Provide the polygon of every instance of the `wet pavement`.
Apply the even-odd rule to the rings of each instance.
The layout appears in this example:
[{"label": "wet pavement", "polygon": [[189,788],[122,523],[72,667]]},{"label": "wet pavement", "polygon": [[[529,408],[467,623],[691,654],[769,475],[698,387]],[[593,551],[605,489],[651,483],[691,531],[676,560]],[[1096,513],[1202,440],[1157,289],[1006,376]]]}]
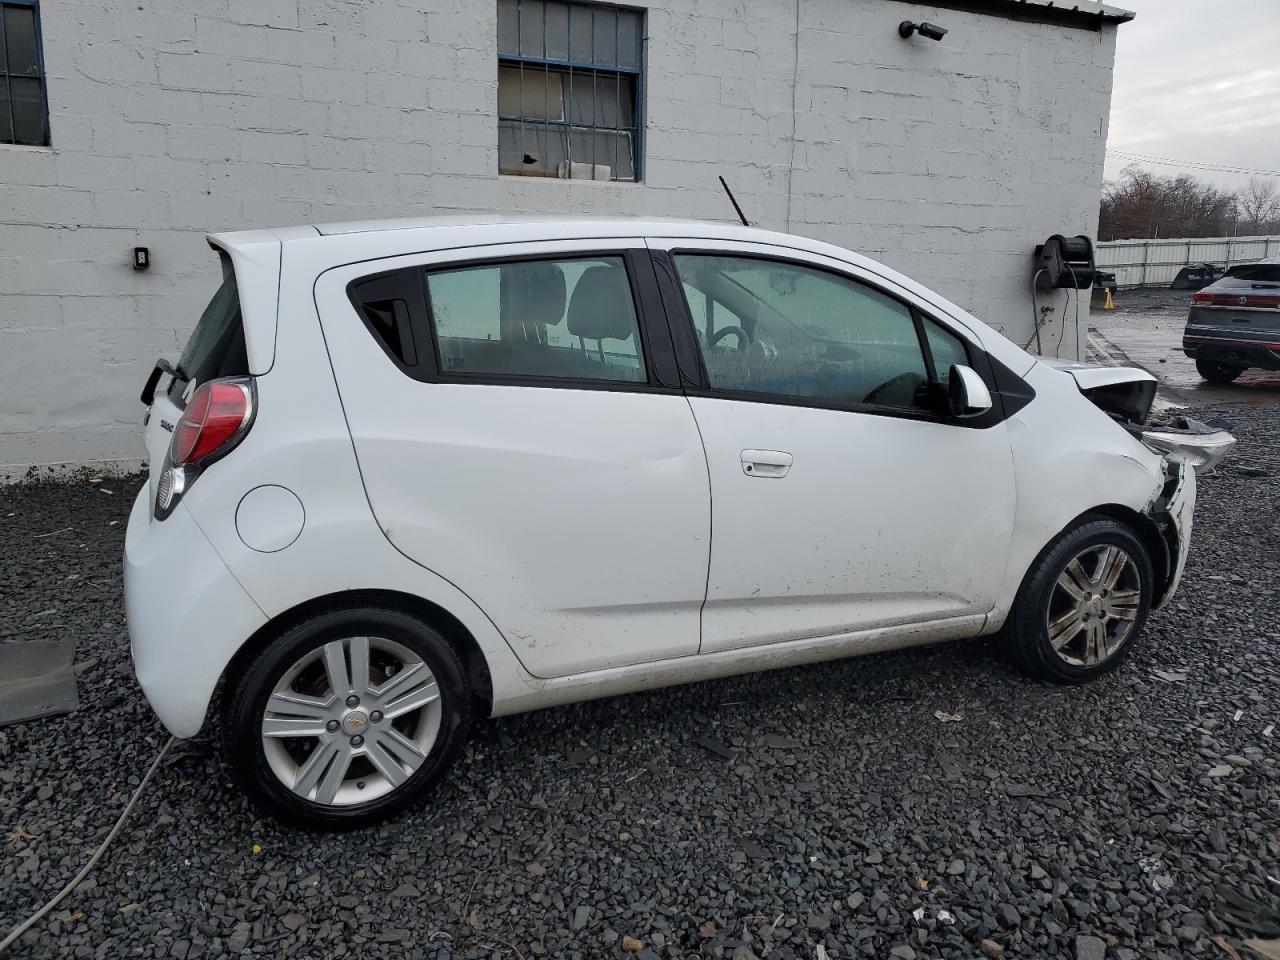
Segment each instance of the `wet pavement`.
[{"label": "wet pavement", "polygon": [[1089,338],[1089,354],[1092,361],[1140,366],[1159,378],[1163,400],[1176,405],[1202,406],[1208,404],[1231,403],[1280,404],[1280,372],[1249,369],[1233,384],[1213,385],[1201,380],[1192,360],[1184,355],[1181,348],[1182,336],[1193,292],[1162,289],[1120,290],[1115,299],[1116,311],[1092,310]]}]

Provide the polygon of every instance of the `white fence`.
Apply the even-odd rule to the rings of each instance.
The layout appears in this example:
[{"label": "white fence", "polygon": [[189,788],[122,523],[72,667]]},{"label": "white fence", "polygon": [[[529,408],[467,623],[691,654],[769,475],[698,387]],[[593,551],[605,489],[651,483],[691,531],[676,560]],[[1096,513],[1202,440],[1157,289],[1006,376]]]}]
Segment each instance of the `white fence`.
[{"label": "white fence", "polygon": [[1104,242],[1096,244],[1096,261],[1099,270],[1115,273],[1118,287],[1169,286],[1183,266],[1193,263],[1207,262],[1223,267],[1280,255],[1280,235],[1250,237],[1130,240]]}]

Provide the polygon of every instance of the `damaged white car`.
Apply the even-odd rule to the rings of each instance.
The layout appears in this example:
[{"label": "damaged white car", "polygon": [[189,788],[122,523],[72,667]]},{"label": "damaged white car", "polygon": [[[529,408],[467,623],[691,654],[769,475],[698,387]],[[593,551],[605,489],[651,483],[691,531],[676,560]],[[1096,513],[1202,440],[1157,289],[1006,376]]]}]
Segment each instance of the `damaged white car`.
[{"label": "damaged white car", "polygon": [[462,218],[326,225],[210,236],[225,276],[177,363],[159,362],[143,393],[152,476],[133,507],[126,545],[126,599],[137,675],[157,715],[177,737],[196,735],[220,686],[218,722],[232,773],[261,808],[291,822],[326,828],[369,824],[420,800],[457,754],[473,718],[948,639],[1000,633],[1016,661],[1036,676],[1070,684],[1113,670],[1133,648],[1149,612],[1171,597],[1186,562],[1198,468],[1210,468],[1232,443],[1228,433],[1145,426],[1156,385],[1146,372],[1040,362],[946,299],[876,262],[822,242],[735,226],[661,220]]}]

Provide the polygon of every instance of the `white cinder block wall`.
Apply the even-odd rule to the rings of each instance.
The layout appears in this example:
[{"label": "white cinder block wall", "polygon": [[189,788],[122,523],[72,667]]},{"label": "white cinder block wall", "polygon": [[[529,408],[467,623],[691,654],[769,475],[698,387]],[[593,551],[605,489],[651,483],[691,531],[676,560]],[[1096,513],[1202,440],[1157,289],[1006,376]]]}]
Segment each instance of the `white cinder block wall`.
[{"label": "white cinder block wall", "polygon": [[[141,457],[139,389],[158,355],[175,358],[219,277],[204,232],[257,226],[474,210],[646,214],[733,219],[716,177],[725,174],[753,223],[830,240],[875,256],[941,291],[1021,342],[1031,337],[1031,248],[1052,233],[1094,233],[1101,184],[1116,27],[1096,31],[888,0],[654,0],[647,6],[644,183],[620,184],[498,177],[496,5],[488,0],[169,0],[159,5],[86,0],[59,0],[41,4],[52,147],[0,147],[0,475],[21,475],[32,465],[137,464]],[[924,18],[950,28],[943,43],[898,38],[896,24]],[[154,264],[146,273],[131,270],[131,248],[149,246]],[[1057,294],[1046,345],[1053,353],[1065,297]],[[1068,325],[1061,354],[1075,351],[1075,333]]]}]

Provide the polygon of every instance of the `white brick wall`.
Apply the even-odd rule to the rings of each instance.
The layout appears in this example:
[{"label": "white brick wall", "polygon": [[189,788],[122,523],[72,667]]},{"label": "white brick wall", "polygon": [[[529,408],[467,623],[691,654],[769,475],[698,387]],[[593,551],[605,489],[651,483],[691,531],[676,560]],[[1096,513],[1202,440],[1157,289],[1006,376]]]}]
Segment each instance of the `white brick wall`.
[{"label": "white brick wall", "polygon": [[[1029,277],[1032,247],[1051,233],[1094,232],[1100,188],[1116,28],[1095,31],[1013,21],[890,0],[799,0],[798,71],[795,3],[736,0],[654,0],[648,5],[644,184],[632,185],[497,177],[495,4],[486,0],[171,0],[161,6],[61,0],[41,5],[53,147],[48,149],[0,146],[0,475],[19,475],[30,465],[134,461],[141,456],[139,388],[157,356],[175,356],[217,280],[218,264],[202,239],[206,231],[303,222],[469,210],[663,214],[732,219],[715,176],[725,174],[753,222],[841,243],[881,259],[934,287],[1022,342],[1031,336]],[[930,19],[951,29],[944,42],[902,41],[895,32],[901,19]],[[155,265],[141,274],[129,267],[132,246],[150,246]]]}]

